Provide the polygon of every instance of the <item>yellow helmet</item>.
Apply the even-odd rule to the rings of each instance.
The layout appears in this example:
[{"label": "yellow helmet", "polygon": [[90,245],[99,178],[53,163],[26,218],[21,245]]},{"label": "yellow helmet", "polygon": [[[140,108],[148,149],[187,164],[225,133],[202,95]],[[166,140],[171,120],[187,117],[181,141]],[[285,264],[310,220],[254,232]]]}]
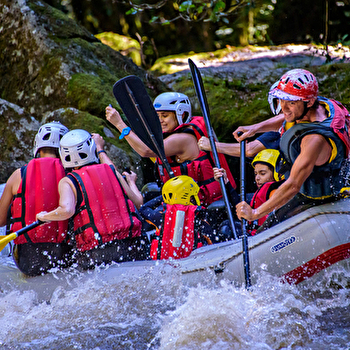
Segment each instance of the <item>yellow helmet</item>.
[{"label": "yellow helmet", "polygon": [[276,166],[280,156],[280,152],[278,150],[272,149],[266,149],[261,151],[256,155],[251,164],[255,169],[255,164],[258,163],[266,163],[272,166],[274,170],[274,174],[273,175],[275,180],[279,182],[279,175],[276,171]]},{"label": "yellow helmet", "polygon": [[199,187],[195,181],[191,177],[184,175],[183,175],[172,178],[165,183],[162,189],[162,193],[163,199],[166,204],[176,204],[189,205],[192,203],[190,202],[192,195],[195,198],[197,205],[200,205],[200,201],[198,197]]}]

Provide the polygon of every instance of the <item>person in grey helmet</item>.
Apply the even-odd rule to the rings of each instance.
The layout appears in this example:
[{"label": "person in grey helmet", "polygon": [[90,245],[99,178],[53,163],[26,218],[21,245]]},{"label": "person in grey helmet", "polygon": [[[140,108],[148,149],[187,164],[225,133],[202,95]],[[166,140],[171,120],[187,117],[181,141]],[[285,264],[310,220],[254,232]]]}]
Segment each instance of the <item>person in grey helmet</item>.
[{"label": "person in grey helmet", "polygon": [[[60,140],[69,130],[59,122],[51,122],[41,126],[35,136],[33,153],[35,157],[28,164],[14,171],[7,182],[2,196],[0,200],[0,226],[7,224],[7,233],[15,232],[35,221],[35,216],[38,211],[54,209],[58,204],[59,199],[58,188],[58,183],[65,175],[65,171],[60,160],[58,151]],[[68,265],[70,260],[70,247],[67,243],[67,232],[68,220],[58,222],[52,222],[37,227],[18,237],[14,242],[13,256],[18,267],[25,275],[32,276],[43,274],[53,267],[64,267]],[[8,209],[10,213],[10,218],[7,218]]]},{"label": "person in grey helmet", "polygon": [[146,247],[141,237],[141,222],[138,217],[132,199],[135,199],[135,194],[121,175],[112,164],[99,163],[95,142],[91,135],[85,130],[77,129],[69,132],[63,137],[60,143],[60,155],[63,166],[70,172],[59,183],[59,205],[54,209],[48,212],[44,211],[37,214],[37,219],[45,222],[71,219],[72,233],[71,239],[75,246],[75,258],[79,266],[84,269],[90,269],[97,265],[125,261],[146,259]]}]

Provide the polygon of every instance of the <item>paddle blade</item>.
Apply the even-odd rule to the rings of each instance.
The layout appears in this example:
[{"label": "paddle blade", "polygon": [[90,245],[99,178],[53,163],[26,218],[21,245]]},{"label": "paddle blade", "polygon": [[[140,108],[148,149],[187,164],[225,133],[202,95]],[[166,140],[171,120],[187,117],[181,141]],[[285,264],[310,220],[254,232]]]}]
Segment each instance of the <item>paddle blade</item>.
[{"label": "paddle blade", "polygon": [[[159,118],[155,110],[152,102],[141,79],[135,76],[128,76],[121,79],[114,84],[113,89],[113,93],[116,99],[124,113],[132,129],[135,133],[154,153],[159,154],[159,150],[154,144],[153,136],[160,150],[164,150],[163,135]],[[145,125],[144,121],[146,121],[148,125]]]},{"label": "paddle blade", "polygon": [[15,232],[13,233],[12,233],[8,235],[4,236],[0,238],[0,252],[2,251],[9,242],[17,238],[17,233]]}]

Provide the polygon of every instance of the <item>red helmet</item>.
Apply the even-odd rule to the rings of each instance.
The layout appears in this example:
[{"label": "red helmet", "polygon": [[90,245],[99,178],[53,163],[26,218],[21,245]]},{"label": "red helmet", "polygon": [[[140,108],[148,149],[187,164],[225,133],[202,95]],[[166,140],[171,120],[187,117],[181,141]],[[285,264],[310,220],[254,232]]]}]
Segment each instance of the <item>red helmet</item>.
[{"label": "red helmet", "polygon": [[318,94],[318,84],[316,79],[314,75],[308,71],[303,69],[293,69],[284,74],[279,81],[278,85],[276,88],[269,92],[269,95],[282,100],[297,101],[299,100],[308,101],[313,98],[317,98]]}]

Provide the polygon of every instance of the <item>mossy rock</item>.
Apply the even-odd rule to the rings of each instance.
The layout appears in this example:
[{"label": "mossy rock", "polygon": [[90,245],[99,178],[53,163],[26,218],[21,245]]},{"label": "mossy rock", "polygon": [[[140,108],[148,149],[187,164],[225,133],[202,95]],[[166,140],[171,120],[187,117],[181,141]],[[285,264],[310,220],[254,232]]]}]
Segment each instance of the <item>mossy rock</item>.
[{"label": "mossy rock", "polygon": [[[128,75],[135,75],[141,78],[152,97],[169,89],[162,82],[136,65],[132,60],[104,44],[93,35],[65,14],[40,0],[0,0],[1,35],[0,40],[0,73],[2,78],[0,82],[0,96],[8,106],[16,106],[12,108],[6,107],[6,117],[2,121],[2,148],[4,156],[2,160],[2,181],[9,177],[13,168],[29,160],[34,136],[40,125],[50,120],[47,116],[61,119],[69,129],[79,127],[89,131],[103,134],[103,130],[109,130],[111,136],[117,134],[113,127],[105,121],[105,107],[111,104],[120,110],[112,93],[113,83]],[[130,164],[135,162],[135,154],[129,146],[115,138],[106,136],[107,147],[116,146],[128,154]],[[21,130],[21,143],[12,135],[14,130]],[[15,112],[22,109],[22,114]],[[24,122],[23,116],[29,121]],[[118,163],[118,158],[113,159]]]}]

